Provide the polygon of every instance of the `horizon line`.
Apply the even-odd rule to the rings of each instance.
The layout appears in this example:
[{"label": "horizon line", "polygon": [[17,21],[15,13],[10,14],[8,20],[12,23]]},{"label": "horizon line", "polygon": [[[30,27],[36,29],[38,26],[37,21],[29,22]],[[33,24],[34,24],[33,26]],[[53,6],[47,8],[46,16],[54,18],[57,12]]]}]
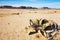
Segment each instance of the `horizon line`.
[{"label": "horizon line", "polygon": [[[7,6],[18,7],[25,6],[26,7],[30,7],[41,8],[46,7],[51,8],[55,8],[57,7],[52,7],[44,6],[40,7],[42,6],[39,7],[31,6],[20,5],[20,6],[8,5],[0,5],[0,7],[3,6]],[[59,6],[58,8],[60,8]]]}]

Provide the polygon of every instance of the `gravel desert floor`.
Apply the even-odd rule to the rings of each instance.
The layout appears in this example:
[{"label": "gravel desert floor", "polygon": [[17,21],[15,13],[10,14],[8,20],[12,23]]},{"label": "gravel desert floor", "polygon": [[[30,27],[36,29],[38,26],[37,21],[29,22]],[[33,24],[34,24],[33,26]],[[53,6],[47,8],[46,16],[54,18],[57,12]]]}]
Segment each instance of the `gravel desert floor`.
[{"label": "gravel desert floor", "polygon": [[[48,39],[44,37],[40,34],[42,33],[37,33],[33,35],[28,35],[27,30],[26,32],[25,27],[28,27],[29,25],[29,19],[37,19],[44,18],[49,20],[53,20],[55,22],[59,25],[60,25],[60,10],[50,9],[49,10],[47,9],[43,10],[45,9],[4,9],[0,8],[0,40],[46,40]],[[60,40],[60,33],[58,33],[58,34],[55,38],[54,36],[54,40]],[[29,30],[28,29],[28,31],[29,31]]]}]

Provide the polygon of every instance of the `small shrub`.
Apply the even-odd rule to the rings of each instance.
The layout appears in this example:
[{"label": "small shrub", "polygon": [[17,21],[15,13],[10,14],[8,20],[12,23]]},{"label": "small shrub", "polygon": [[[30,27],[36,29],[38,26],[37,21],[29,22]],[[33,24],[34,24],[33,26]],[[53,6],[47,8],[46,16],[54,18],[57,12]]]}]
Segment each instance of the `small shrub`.
[{"label": "small shrub", "polygon": [[56,13],[56,11],[53,12]]}]

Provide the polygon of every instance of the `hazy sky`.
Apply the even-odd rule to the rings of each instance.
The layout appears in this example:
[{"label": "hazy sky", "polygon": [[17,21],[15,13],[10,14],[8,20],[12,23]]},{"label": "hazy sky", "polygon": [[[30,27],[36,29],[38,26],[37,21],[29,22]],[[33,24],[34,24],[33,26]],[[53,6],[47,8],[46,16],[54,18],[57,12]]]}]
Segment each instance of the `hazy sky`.
[{"label": "hazy sky", "polygon": [[56,8],[60,8],[60,0],[0,0],[0,6],[4,5],[8,5],[17,6],[27,6],[40,7],[49,7]]}]

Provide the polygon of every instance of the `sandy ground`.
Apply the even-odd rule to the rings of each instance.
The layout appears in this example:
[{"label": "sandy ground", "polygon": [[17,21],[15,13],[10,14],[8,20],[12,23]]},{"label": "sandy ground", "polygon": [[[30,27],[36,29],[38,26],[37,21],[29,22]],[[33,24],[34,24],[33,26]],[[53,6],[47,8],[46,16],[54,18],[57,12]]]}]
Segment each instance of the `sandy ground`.
[{"label": "sandy ground", "polygon": [[[27,30],[26,32],[25,27],[28,27],[29,25],[29,19],[38,19],[43,18],[47,19],[52,20],[58,24],[59,26],[60,24],[60,10],[43,10],[39,9],[41,10],[37,9],[1,9],[0,7],[0,40],[48,40],[46,38],[41,35],[41,33],[37,33],[32,35],[28,35]],[[57,34],[59,35],[54,38],[56,40],[60,40],[60,34]]]}]

